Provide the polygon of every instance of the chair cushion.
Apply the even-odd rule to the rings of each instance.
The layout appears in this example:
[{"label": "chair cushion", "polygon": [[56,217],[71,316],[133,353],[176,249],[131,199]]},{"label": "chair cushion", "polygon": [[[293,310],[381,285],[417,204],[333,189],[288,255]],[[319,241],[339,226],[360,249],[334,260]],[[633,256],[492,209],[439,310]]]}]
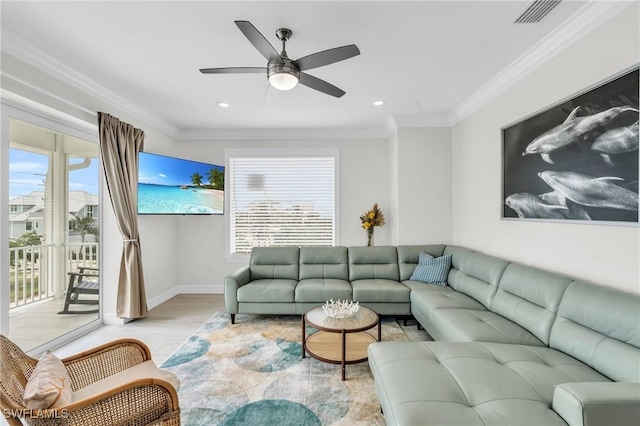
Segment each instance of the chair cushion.
[{"label": "chair cushion", "polygon": [[159,369],[152,360],[148,360],[134,366],[121,372],[115,374],[93,383],[72,393],[72,401],[75,402],[92,397],[101,393],[115,388],[138,379],[147,378],[160,379],[168,381],[169,378],[166,373]]},{"label": "chair cushion", "polygon": [[70,404],[72,400],[71,383],[71,378],[65,366],[59,358],[49,351],[46,351],[36,365],[25,387],[23,402],[25,407],[31,409],[42,409],[62,407]]},{"label": "chair cushion", "polygon": [[312,302],[323,303],[330,299],[352,300],[352,288],[348,281],[339,279],[306,279],[299,282],[295,289],[295,302],[300,303],[307,303]]},{"label": "chair cushion", "polygon": [[353,289],[353,300],[361,303],[374,302],[397,303],[410,303],[410,289],[397,281],[385,279],[364,279],[362,280],[352,281],[351,285]]},{"label": "chair cushion", "polygon": [[260,302],[275,303],[294,302],[295,289],[298,281],[289,279],[260,279],[248,283],[240,287],[237,292],[237,296],[238,302]]},{"label": "chair cushion", "polygon": [[610,382],[607,378],[579,361],[561,352],[545,347],[472,342],[457,343],[449,342],[380,342],[371,344],[368,349],[370,366],[387,425],[429,425],[460,424],[471,425],[504,424],[514,425],[523,424],[565,425],[562,419],[550,409],[555,385],[573,382]]},{"label": "chair cushion", "polygon": [[442,335],[442,340],[453,341],[474,341],[546,346],[530,332],[518,325],[492,312],[488,311],[465,309],[438,309],[432,312],[432,322]]}]

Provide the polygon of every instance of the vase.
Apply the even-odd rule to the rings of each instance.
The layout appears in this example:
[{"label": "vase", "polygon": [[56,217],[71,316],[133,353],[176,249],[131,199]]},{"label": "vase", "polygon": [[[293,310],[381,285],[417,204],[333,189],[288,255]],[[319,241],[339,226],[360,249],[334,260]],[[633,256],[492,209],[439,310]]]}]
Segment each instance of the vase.
[{"label": "vase", "polygon": [[367,246],[373,246],[374,244],[374,228],[371,228],[367,230]]}]

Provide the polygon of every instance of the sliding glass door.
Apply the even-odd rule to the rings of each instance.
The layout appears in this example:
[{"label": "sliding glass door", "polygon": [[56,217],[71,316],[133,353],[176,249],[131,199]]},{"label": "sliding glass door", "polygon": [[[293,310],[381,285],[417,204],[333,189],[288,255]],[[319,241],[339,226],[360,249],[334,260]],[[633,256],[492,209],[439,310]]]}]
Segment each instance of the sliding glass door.
[{"label": "sliding glass door", "polygon": [[4,198],[8,204],[7,231],[8,257],[2,261],[8,263],[8,277],[2,278],[3,298],[0,307],[9,337],[24,350],[38,352],[72,337],[77,333],[100,324],[100,221],[98,144],[72,135],[72,128],[66,134],[64,126],[57,124],[51,127],[11,117],[8,121],[8,147],[5,151],[8,161],[3,160],[3,167],[8,166],[8,190]]}]

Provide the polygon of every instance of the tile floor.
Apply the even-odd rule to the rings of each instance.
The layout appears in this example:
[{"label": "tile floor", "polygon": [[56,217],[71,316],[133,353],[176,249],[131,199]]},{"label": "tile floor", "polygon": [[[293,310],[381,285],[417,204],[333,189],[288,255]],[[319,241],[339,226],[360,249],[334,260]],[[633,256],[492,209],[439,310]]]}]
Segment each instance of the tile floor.
[{"label": "tile floor", "polygon": [[[159,365],[166,359],[200,327],[215,312],[224,311],[224,295],[198,295],[179,295],[156,307],[151,309],[147,318],[130,322],[124,325],[112,326],[103,326],[53,351],[59,356],[63,357],[74,354],[118,338],[127,337],[136,338],[143,341],[149,346],[155,362]],[[411,340],[432,340],[425,331],[418,331],[414,321],[409,321],[409,325],[403,328]]]},{"label": "tile floor", "polygon": [[[64,357],[75,354],[118,338],[129,337],[141,340],[147,344],[151,350],[154,361],[159,365],[171,355],[195,331],[209,318],[217,311],[224,311],[224,295],[202,295],[179,295],[160,305],[150,310],[147,318],[130,322],[124,325],[112,326],[103,326],[86,334],[63,346],[52,351],[60,357]],[[409,325],[403,328],[410,339],[415,341],[432,340],[426,332],[417,329],[414,321],[409,321]],[[6,425],[4,419],[0,415],[0,425]],[[402,325],[404,321],[398,321]]]},{"label": "tile floor", "polygon": [[[28,352],[50,340],[52,336],[61,336],[98,319],[98,313],[84,314],[58,314],[63,308],[65,299],[48,299],[43,301],[9,310],[10,333],[8,337],[23,350]],[[84,310],[95,309],[95,306],[87,305],[72,305],[73,310]]]}]

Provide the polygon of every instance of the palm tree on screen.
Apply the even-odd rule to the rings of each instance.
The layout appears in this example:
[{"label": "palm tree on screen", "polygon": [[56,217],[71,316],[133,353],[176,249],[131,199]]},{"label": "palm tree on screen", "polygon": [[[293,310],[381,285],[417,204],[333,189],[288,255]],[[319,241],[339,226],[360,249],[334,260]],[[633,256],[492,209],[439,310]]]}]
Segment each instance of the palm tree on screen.
[{"label": "palm tree on screen", "polygon": [[220,170],[216,168],[211,168],[207,174],[207,178],[210,185],[212,185],[214,189],[220,189],[220,190],[224,188],[224,173]]},{"label": "palm tree on screen", "polygon": [[202,182],[202,176],[197,172],[191,176],[191,180],[194,186],[201,186]]}]

